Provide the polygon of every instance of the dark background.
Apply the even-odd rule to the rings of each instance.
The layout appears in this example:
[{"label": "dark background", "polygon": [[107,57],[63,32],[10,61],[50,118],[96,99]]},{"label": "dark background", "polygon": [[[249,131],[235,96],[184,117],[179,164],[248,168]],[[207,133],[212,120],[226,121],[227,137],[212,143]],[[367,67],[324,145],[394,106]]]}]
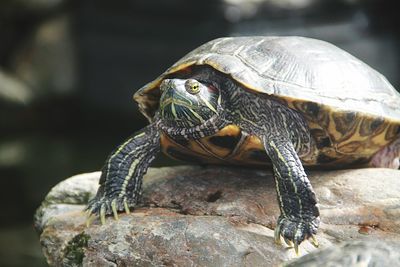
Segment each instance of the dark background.
[{"label": "dark background", "polygon": [[[396,1],[368,0],[219,0],[206,1],[170,0],[122,0],[118,1],[100,0],[0,0],[0,215],[0,266],[47,266],[40,251],[39,240],[33,229],[32,216],[51,187],[71,175],[99,170],[109,152],[126,137],[145,125],[146,121],[139,113],[132,97],[134,91],[153,79],[183,55],[204,42],[223,36],[254,35],[299,35],[318,38],[331,42],[355,55],[383,73],[396,88],[400,88],[399,63],[399,49],[400,27],[398,10],[395,6]],[[174,164],[164,157],[160,157],[154,165]]]}]

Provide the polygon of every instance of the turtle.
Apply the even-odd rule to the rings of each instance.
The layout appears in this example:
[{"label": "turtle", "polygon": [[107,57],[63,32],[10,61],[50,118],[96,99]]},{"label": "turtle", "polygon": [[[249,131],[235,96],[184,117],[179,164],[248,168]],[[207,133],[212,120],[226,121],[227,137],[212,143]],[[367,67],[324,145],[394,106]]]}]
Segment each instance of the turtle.
[{"label": "turtle", "polygon": [[117,220],[119,211],[129,212],[140,200],[143,175],[156,156],[161,151],[172,158],[202,164],[219,164],[266,167],[273,170],[280,212],[275,229],[275,241],[279,243],[282,238],[297,251],[300,243],[308,239],[317,246],[316,235],[320,222],[317,198],[306,173],[309,169],[372,167],[398,168],[400,153],[400,95],[383,75],[347,52],[328,42],[302,36],[250,36],[246,37],[224,37],[207,42],[187,54],[154,80],[146,84],[133,95],[140,109],[149,122],[147,126],[135,133],[112,152],[106,161],[101,173],[97,194],[87,205],[89,222],[98,216],[103,224],[107,215],[113,215]]}]

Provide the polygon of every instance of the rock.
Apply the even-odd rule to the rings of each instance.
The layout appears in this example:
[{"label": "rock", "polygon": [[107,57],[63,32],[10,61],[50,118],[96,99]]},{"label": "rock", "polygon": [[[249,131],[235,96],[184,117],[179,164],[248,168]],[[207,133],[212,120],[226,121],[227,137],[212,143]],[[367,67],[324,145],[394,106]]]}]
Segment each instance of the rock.
[{"label": "rock", "polygon": [[[78,265],[111,266],[276,266],[296,257],[293,249],[288,249],[286,245],[279,246],[274,243],[273,232],[279,211],[272,174],[268,171],[241,168],[183,166],[179,167],[151,168],[145,178],[142,203],[130,214],[120,214],[119,222],[110,217],[103,227],[97,219],[87,229],[83,210],[88,199],[95,194],[100,172],[79,175],[66,180],[52,189],[35,215],[35,226],[40,235],[41,244],[48,263],[53,266],[74,266]],[[378,240],[400,244],[400,171],[388,169],[360,169],[321,172],[319,171],[309,172],[309,176],[319,199],[322,223],[317,236],[321,249],[317,249],[307,242],[302,243],[300,249],[301,256],[313,251],[321,252],[325,249],[349,241],[374,241]]]},{"label": "rock", "polygon": [[326,249],[325,249],[311,253],[286,265],[284,267],[316,267],[323,266],[329,263],[329,266],[341,267],[356,266],[398,266],[400,263],[400,243],[376,241],[353,241],[351,242],[345,242],[337,246],[332,246]]}]

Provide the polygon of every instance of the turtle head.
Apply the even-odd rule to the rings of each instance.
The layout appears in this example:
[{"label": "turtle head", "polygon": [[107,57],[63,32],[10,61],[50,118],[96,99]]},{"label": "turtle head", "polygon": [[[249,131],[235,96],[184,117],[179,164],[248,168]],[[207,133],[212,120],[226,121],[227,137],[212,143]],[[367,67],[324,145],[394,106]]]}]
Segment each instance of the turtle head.
[{"label": "turtle head", "polygon": [[218,107],[220,100],[219,90],[212,85],[193,79],[164,79],[160,86],[161,95],[160,102],[160,114],[162,119],[170,124],[182,127],[191,127],[203,124],[212,117],[218,113]]}]

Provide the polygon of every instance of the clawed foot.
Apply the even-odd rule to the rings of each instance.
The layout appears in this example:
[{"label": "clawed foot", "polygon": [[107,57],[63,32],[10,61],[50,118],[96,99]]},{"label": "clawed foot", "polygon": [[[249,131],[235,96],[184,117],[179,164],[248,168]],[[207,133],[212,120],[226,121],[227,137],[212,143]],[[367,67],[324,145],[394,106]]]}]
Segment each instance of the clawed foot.
[{"label": "clawed foot", "polygon": [[275,229],[275,242],[279,244],[281,243],[281,235],[288,246],[293,247],[298,256],[298,248],[299,244],[305,240],[310,239],[311,243],[316,247],[318,247],[318,242],[315,237],[319,224],[319,217],[314,218],[309,220],[305,220],[300,218],[287,218],[281,215],[278,220],[277,225]]},{"label": "clawed foot", "polygon": [[105,224],[105,219],[106,215],[113,214],[115,220],[118,220],[118,211],[124,211],[128,214],[130,213],[129,204],[128,200],[126,196],[117,197],[112,199],[105,197],[97,197],[98,196],[89,201],[88,205],[86,209],[87,216],[86,223],[87,226],[90,226],[91,222],[98,216],[99,216],[102,224]]}]

